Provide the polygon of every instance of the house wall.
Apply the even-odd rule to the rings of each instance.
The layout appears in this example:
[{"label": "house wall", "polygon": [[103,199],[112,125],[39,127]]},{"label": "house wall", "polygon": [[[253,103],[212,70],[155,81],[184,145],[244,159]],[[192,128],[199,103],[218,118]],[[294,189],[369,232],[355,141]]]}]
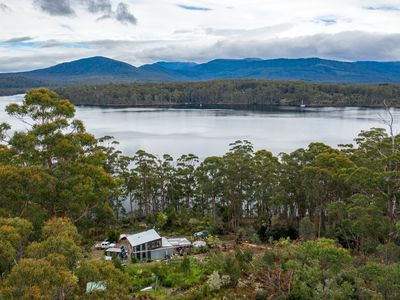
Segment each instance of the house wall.
[{"label": "house wall", "polygon": [[154,247],[158,247],[161,246],[161,239],[157,239],[157,240],[152,241],[139,245],[132,247],[131,246],[132,250],[130,253],[131,257],[136,257],[136,259],[143,261],[149,260],[153,260],[151,253],[153,251]]},{"label": "house wall", "polygon": [[173,248],[160,248],[151,251],[151,260],[158,260],[163,259],[167,256],[170,256],[170,258],[173,254]]}]

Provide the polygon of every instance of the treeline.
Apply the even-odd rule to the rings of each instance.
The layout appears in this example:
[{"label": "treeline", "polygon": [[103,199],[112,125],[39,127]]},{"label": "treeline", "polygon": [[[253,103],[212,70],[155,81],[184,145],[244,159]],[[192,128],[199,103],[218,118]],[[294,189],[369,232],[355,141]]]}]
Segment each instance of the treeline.
[{"label": "treeline", "polygon": [[223,80],[219,81],[209,81],[186,83],[142,83],[95,85],[71,86],[57,89],[61,96],[72,100],[74,104],[83,105],[128,106],[183,106],[187,105],[198,106],[212,106],[216,105],[223,106],[230,106],[253,107],[269,105],[293,105],[297,106],[303,103],[309,106],[383,106],[384,101],[393,106],[400,106],[400,85],[354,85],[309,83],[298,81],[237,80]]},{"label": "treeline", "polygon": [[10,95],[21,94],[25,93],[27,89],[32,88],[44,86],[49,86],[42,81],[17,75],[4,74],[0,74],[0,96],[5,96]]}]

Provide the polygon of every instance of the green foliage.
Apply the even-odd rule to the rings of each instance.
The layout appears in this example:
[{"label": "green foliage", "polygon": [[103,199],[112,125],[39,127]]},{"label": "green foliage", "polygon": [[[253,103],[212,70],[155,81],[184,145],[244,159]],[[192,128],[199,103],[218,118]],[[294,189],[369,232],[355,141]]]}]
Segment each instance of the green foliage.
[{"label": "green foliage", "polygon": [[129,299],[129,279],[127,275],[119,269],[115,267],[113,263],[109,261],[84,261],[77,270],[77,275],[81,289],[85,289],[87,282],[104,282],[106,287],[106,291],[99,291],[84,295],[81,299]]},{"label": "green foliage", "polygon": [[2,277],[11,270],[12,265],[15,263],[15,259],[17,255],[17,251],[16,250],[10,242],[6,240],[0,240],[0,278]]},{"label": "green foliage", "polygon": [[52,236],[47,239],[41,242],[34,242],[29,245],[26,252],[27,257],[37,259],[44,258],[51,254],[59,254],[63,255],[66,259],[68,267],[72,270],[76,267],[79,260],[83,258],[82,250],[78,247],[72,239],[66,237],[60,236],[56,237]]},{"label": "green foliage", "polygon": [[183,259],[180,266],[181,271],[185,274],[186,274],[190,273],[191,267],[191,262],[188,256],[186,255],[184,255]]},{"label": "green foliage", "polygon": [[50,257],[46,259],[27,259],[21,260],[19,264],[13,268],[9,275],[2,284],[0,290],[0,299],[19,299],[50,300],[60,298],[62,294],[67,299],[75,299],[77,288],[77,279],[67,268],[63,261],[62,257]]},{"label": "green foliage", "polygon": [[352,85],[308,83],[301,81],[276,81],[245,79],[235,79],[231,80],[221,80],[202,82],[182,83],[144,83],[73,86],[60,88],[59,92],[65,97],[73,99],[75,104],[104,105],[140,105],[155,106],[159,105],[182,106],[198,106],[201,102],[204,106],[215,107],[215,105],[246,108],[250,107],[249,100],[251,98],[251,106],[274,105],[288,105],[297,106],[303,102],[308,105],[331,106],[382,106],[382,99],[387,99],[388,103],[398,104],[400,91],[398,85]]},{"label": "green foliage", "polygon": [[165,213],[159,212],[156,217],[156,224],[157,228],[161,229],[166,225],[168,220],[168,216]]},{"label": "green foliage", "polygon": [[[127,273],[133,285],[136,290],[146,287],[150,285],[157,287],[177,288],[185,290],[206,280],[202,266],[195,260],[187,258],[190,262],[189,263],[181,261],[173,261],[169,264],[165,264],[159,263],[151,265],[132,265],[127,268]],[[185,268],[185,272],[181,266],[185,264],[191,265],[189,269]]]},{"label": "green foliage", "polygon": [[113,177],[106,168],[107,159],[113,154],[111,150],[101,146],[98,140],[86,132],[81,121],[73,119],[76,108],[67,100],[61,99],[56,93],[42,88],[29,90],[22,104],[11,104],[6,109],[9,114],[25,122],[27,130],[14,132],[9,139],[5,140],[5,147],[9,150],[7,160],[0,164],[0,177],[1,187],[0,206],[7,210],[9,215],[25,217],[33,222],[37,230],[43,220],[49,216],[64,216],[70,218],[74,223],[88,221],[95,222],[94,217],[100,215],[100,208],[107,209],[109,196],[115,185]]},{"label": "green foliage", "polygon": [[314,227],[315,227],[313,223],[310,221],[309,217],[305,217],[300,221],[299,228],[299,236],[302,240],[306,241],[314,238],[314,232],[315,231]]},{"label": "green foliage", "polygon": [[81,238],[75,225],[73,225],[70,219],[66,218],[51,218],[43,224],[43,226],[41,230],[42,234],[42,239],[46,239],[52,237],[64,237],[72,240],[76,243],[80,243],[79,242]]},{"label": "green foliage", "polygon": [[387,242],[389,243],[378,245],[376,249],[377,254],[377,258],[383,263],[386,264],[390,264],[395,263],[400,261],[400,246],[392,242]]},{"label": "green foliage", "polygon": [[224,259],[223,271],[228,275],[229,275],[231,285],[234,286],[236,285],[240,277],[241,273],[241,268],[238,262],[233,256],[229,255]]},{"label": "green foliage", "polygon": [[373,290],[380,294],[385,299],[398,299],[400,296],[400,286],[399,282],[400,278],[400,266],[398,263],[385,266],[380,264],[374,263],[368,263],[366,266],[362,267],[360,271],[363,279],[365,279],[366,283],[371,286]]},{"label": "green foliage", "polygon": [[120,235],[120,231],[118,230],[109,230],[108,233],[108,239],[111,243],[115,243],[119,241]]}]

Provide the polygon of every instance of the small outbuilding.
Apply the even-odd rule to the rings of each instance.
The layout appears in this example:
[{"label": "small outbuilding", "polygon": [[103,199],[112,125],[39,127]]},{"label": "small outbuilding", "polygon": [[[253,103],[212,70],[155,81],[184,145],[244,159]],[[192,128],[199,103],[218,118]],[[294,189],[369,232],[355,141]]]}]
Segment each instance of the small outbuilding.
[{"label": "small outbuilding", "polygon": [[104,291],[106,290],[106,286],[104,281],[100,281],[96,282],[87,282],[86,287],[86,293],[89,293],[99,291]]}]

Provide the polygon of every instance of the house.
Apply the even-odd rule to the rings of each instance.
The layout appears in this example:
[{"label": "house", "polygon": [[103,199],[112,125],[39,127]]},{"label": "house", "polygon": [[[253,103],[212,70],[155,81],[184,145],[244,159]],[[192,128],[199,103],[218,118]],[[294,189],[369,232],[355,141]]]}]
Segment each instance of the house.
[{"label": "house", "polygon": [[142,261],[157,260],[172,256],[174,247],[168,241],[166,238],[163,238],[153,229],[147,231],[130,235],[122,234],[120,237],[120,244],[124,246],[129,257],[134,257],[138,260]]}]

